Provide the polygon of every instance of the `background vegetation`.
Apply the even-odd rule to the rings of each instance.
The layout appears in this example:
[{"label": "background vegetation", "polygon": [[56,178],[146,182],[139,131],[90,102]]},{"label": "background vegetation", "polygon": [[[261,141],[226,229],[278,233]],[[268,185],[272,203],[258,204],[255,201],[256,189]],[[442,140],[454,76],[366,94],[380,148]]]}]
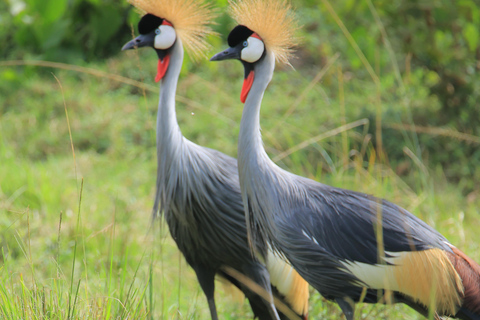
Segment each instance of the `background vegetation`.
[{"label": "background vegetation", "polygon": [[[0,4],[0,173],[0,314],[2,318],[64,319],[69,318],[154,318],[208,319],[208,307],[193,275],[162,225],[151,226],[150,220],[155,172],[155,123],[158,89],[153,81],[156,62],[154,51],[120,52],[121,46],[130,39],[139,16],[126,2],[90,0],[11,0]],[[442,1],[298,0],[294,4],[303,27],[294,70],[279,66],[263,102],[262,121],[264,140],[272,158],[290,171],[336,186],[367,192],[398,203],[429,223],[474,259],[480,262],[480,123],[479,88],[480,50],[480,10],[474,0]],[[235,156],[241,108],[239,97],[242,70],[238,63],[193,63],[186,58],[178,90],[177,112],[184,136],[198,143]],[[421,318],[403,306],[363,306],[356,308],[361,318]],[[249,308],[240,301],[234,304],[226,289],[218,288],[218,308],[223,319],[249,318]],[[337,319],[339,309],[313,293],[310,314],[312,318]],[[234,23],[222,13],[215,28],[224,38],[212,38],[212,54],[225,46],[225,36]],[[227,0],[217,0],[215,4],[223,13]],[[64,64],[48,64],[45,60]]]}]

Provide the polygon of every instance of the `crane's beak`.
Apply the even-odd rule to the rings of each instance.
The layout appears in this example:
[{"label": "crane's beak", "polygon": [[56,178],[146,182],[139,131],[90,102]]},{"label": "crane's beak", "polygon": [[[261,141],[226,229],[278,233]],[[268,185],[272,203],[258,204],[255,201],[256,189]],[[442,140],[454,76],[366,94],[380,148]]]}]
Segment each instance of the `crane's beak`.
[{"label": "crane's beak", "polygon": [[[122,47],[122,51],[131,49],[135,48],[146,47],[150,47],[154,48],[154,43],[156,35],[154,31],[147,34],[142,34],[132,40],[128,42]],[[164,50],[155,49],[159,58],[157,68],[157,74],[155,78],[155,82],[160,81],[165,75],[168,69],[169,64],[170,60],[170,56],[168,52]]]},{"label": "crane's beak", "polygon": [[122,47],[122,51],[131,49],[149,46],[153,47],[155,34],[153,31],[152,33],[139,35],[139,36],[132,40],[128,42]]},{"label": "crane's beak", "polygon": [[219,61],[233,59],[241,59],[241,50],[239,50],[239,47],[231,47],[221,52],[214,55],[210,60],[211,61]]},{"label": "crane's beak", "polygon": [[241,52],[244,46],[238,45],[239,46],[229,48],[213,56],[209,61],[219,61],[233,59],[237,59],[243,62],[245,70],[244,80],[240,96],[241,103],[245,103],[247,97],[252,86],[254,80],[255,74],[254,69],[252,64],[245,62],[241,60]]}]

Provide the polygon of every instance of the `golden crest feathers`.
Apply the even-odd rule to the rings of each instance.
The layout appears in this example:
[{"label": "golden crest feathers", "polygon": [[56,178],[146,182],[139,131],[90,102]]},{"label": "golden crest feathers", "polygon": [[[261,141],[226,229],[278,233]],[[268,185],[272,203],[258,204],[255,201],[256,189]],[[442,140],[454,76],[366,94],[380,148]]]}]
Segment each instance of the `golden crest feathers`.
[{"label": "golden crest feathers", "polygon": [[294,35],[295,31],[299,29],[298,23],[292,12],[290,4],[285,0],[230,0],[230,15],[236,20],[238,24],[245,26],[259,35],[262,39],[267,49],[273,52],[278,62],[289,64],[289,60],[293,54],[293,48],[297,43],[297,39]]},{"label": "golden crest feathers", "polygon": [[205,39],[209,35],[214,33],[209,25],[215,17],[212,7],[203,0],[128,0],[128,2],[145,13],[149,13],[166,20],[173,24],[174,28],[186,49],[195,57],[204,55],[209,46]]}]

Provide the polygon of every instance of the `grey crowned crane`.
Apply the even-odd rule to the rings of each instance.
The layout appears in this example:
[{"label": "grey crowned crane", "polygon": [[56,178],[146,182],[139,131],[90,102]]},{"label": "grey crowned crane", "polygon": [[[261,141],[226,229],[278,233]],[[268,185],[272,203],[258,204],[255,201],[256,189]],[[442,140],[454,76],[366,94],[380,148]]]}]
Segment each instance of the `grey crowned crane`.
[{"label": "grey crowned crane", "polygon": [[365,194],[328,186],[288,172],[275,165],[269,158],[264,148],[260,131],[260,109],[264,93],[273,75],[276,60],[287,63],[294,40],[293,32],[297,27],[286,0],[247,0],[242,1],[231,1],[231,14],[239,25],[232,30],[228,37],[229,48],[212,57],[212,61],[238,59],[244,65],[245,76],[241,97],[244,106],[240,129],[238,147],[238,163],[241,189],[245,207],[249,235],[268,243],[286,257],[303,278],[327,299],[336,301],[348,320],[354,320],[354,302],[379,303],[405,303],[423,315],[450,316],[463,319],[480,320],[480,266],[451,244],[442,235],[406,210],[387,201]]},{"label": "grey crowned crane", "polygon": [[[239,184],[236,160],[217,151],[199,146],[183,137],[176,118],[175,101],[176,89],[184,54],[183,44],[195,55],[207,48],[204,37],[212,32],[208,25],[212,18],[212,10],[204,1],[194,0],[131,0],[132,4],[146,13],[138,23],[139,36],[126,44],[122,50],[144,47],[153,47],[159,57],[156,80],[161,82],[156,131],[158,163],[155,200],[153,213],[163,212],[172,237],[188,263],[194,270],[207,299],[212,319],[218,319],[214,298],[214,279],[216,275],[223,277],[242,290],[249,301],[255,316],[261,319],[278,319],[279,315],[273,303],[272,286],[282,301],[302,318],[306,319],[308,304],[308,285],[291,266],[267,250],[266,246],[255,246],[262,260],[252,256],[247,238],[246,224]],[[268,299],[264,299],[225,272],[225,268],[232,268],[255,282],[267,292]],[[280,319],[288,319],[281,312]]]}]

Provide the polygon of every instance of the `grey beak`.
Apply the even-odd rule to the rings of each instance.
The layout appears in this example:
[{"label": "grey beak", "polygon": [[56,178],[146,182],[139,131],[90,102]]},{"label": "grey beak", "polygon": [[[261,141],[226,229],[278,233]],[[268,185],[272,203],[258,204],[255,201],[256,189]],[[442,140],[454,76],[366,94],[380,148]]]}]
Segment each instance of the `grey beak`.
[{"label": "grey beak", "polygon": [[210,60],[211,61],[217,61],[233,59],[239,59],[242,57],[240,56],[241,50],[240,51],[238,47],[232,47],[234,48],[229,48],[221,52],[214,55]]},{"label": "grey beak", "polygon": [[134,39],[128,42],[122,47],[121,51],[148,46],[153,46],[155,34],[154,33],[150,33],[145,35],[140,35]]}]

